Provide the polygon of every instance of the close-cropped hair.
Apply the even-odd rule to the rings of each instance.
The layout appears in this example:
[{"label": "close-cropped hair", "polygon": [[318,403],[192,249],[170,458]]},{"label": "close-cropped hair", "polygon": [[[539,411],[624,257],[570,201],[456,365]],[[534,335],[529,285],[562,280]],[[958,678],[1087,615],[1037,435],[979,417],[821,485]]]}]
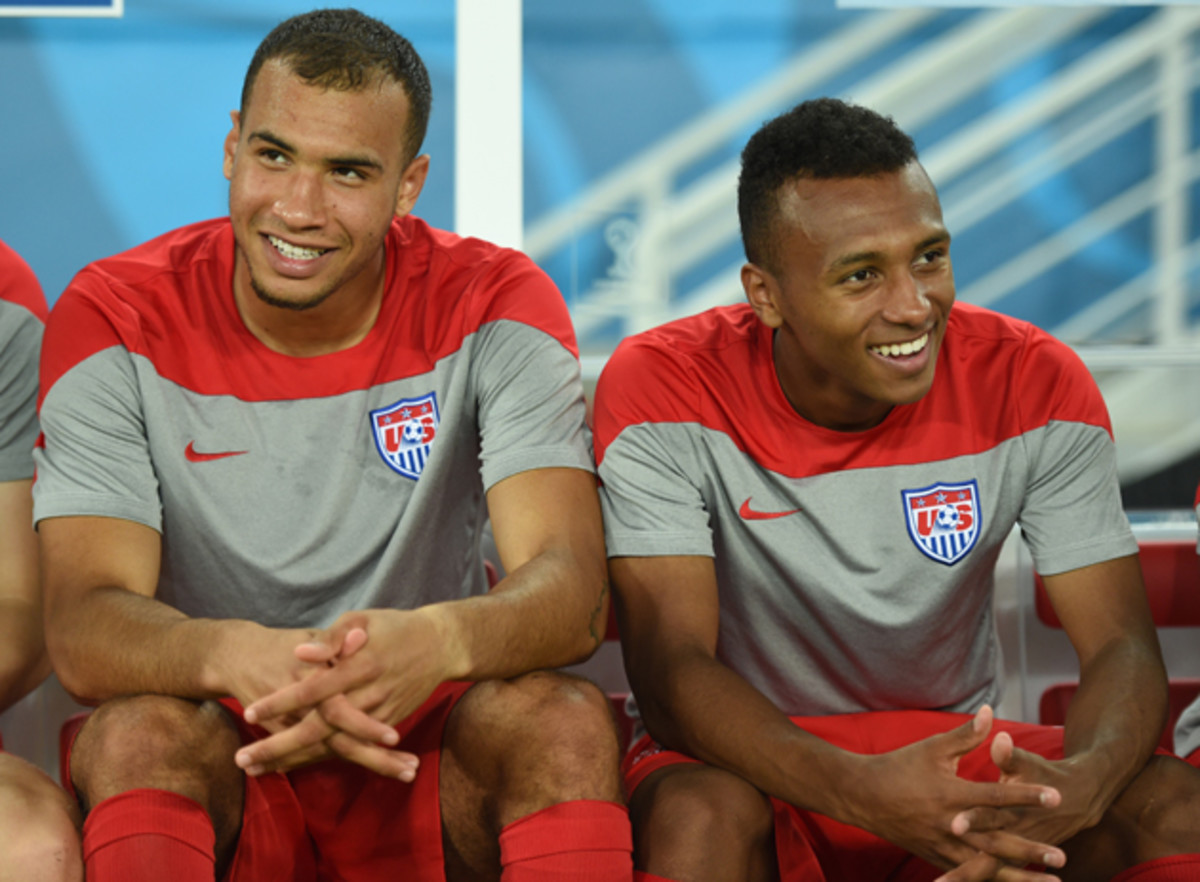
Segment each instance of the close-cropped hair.
[{"label": "close-cropped hair", "polygon": [[760,266],[771,259],[771,233],[780,210],[779,197],[782,186],[798,178],[833,179],[867,177],[899,171],[917,158],[914,141],[890,119],[870,109],[832,98],[820,98],[804,102],[766,123],[753,135],[742,152],[738,189],[738,212],[746,259]]},{"label": "close-cropped hair", "polygon": [[244,116],[257,74],[267,61],[278,59],[309,85],[344,91],[358,91],[375,84],[382,77],[389,78],[403,86],[409,105],[405,136],[405,162],[416,156],[425,137],[432,100],[431,86],[425,65],[409,41],[382,22],[353,9],[322,9],[294,16],[277,25],[258,46],[246,73],[241,98],[241,111]]}]

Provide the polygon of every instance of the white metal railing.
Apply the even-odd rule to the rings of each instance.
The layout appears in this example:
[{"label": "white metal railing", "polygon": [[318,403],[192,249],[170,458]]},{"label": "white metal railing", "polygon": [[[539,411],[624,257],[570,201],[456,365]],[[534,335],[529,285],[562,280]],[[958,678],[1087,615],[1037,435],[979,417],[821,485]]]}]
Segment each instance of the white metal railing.
[{"label": "white metal railing", "polygon": [[[1184,187],[1200,177],[1200,151],[1187,157],[1186,169],[1171,175],[1162,172],[1129,188],[1044,240],[1009,260],[993,271],[976,280],[961,292],[961,298],[980,305],[992,305],[1106,235],[1145,213],[1158,204],[1164,177],[1179,181]],[[1163,285],[1162,265],[1160,263],[1155,291],[1160,290]],[[1158,337],[1168,343],[1178,338],[1177,333],[1173,332]],[[1183,311],[1179,310],[1174,317],[1178,327],[1184,327]],[[1180,253],[1177,248],[1173,256]]]},{"label": "white metal railing", "polygon": [[[1082,10],[1024,9],[985,14],[965,24],[932,45],[923,46],[912,63],[887,70],[853,90],[852,99],[892,116],[909,131],[925,124],[999,72],[1086,27],[1107,12],[1096,7]],[[1004,143],[999,136],[996,112],[926,151],[923,161],[935,182],[951,179],[967,167],[962,157],[978,158],[992,153]],[[731,265],[689,294],[681,296],[671,312],[671,318],[736,300],[740,293],[739,265]],[[1038,113],[1014,114],[1006,121],[1010,138],[1032,128],[1057,106],[1052,99]],[[1006,188],[994,192],[993,204],[977,214],[976,221],[1024,191],[1011,180]],[[949,226],[956,234],[966,228],[954,217],[954,199],[944,195]],[[731,183],[736,177],[736,161],[727,169]],[[968,65],[966,60],[978,55],[987,61]],[[727,189],[730,207],[734,199],[732,182]],[[967,141],[965,150],[955,145]]]},{"label": "white metal railing", "polygon": [[[1134,278],[1076,312],[1054,329],[1054,334],[1064,340],[1073,341],[1095,339],[1107,329],[1124,322],[1140,308],[1155,301],[1155,292],[1160,270],[1156,266],[1152,266]],[[1182,265],[1178,271],[1186,276],[1200,269],[1200,241],[1193,241],[1184,248]],[[1136,347],[1152,351],[1160,347]]]},{"label": "white metal railing", "polygon": [[[1071,11],[1026,8],[981,14],[928,43],[890,67],[855,86],[848,98],[894,117],[902,127],[912,132],[984,85],[998,73],[1085,27],[1106,13],[1098,7]],[[738,235],[735,198],[738,160],[730,160],[674,198],[666,200],[658,217],[646,217],[642,234],[640,303],[644,308],[631,314],[633,330],[740,297],[739,261],[691,294],[679,297],[669,308],[663,308],[671,294],[669,281],[693,264],[682,264],[679,256],[691,257],[695,251],[684,244],[693,236],[702,212],[724,226],[726,244]],[[717,246],[710,221],[707,247]],[[659,269],[652,265],[664,259],[672,262]]]},{"label": "white metal railing", "polygon": [[[1200,328],[1188,324],[1189,277],[1200,275],[1200,241],[1191,236],[1187,194],[1200,178],[1200,151],[1192,150],[1190,102],[1200,87],[1200,8],[1172,7],[1157,10],[1021,94],[922,149],[922,160],[941,191],[948,227],[957,235],[984,223],[1025,194],[1148,122],[1155,126],[1153,171],[1064,228],[1022,250],[959,288],[962,300],[995,305],[1113,231],[1141,218],[1153,221],[1152,265],[1135,277],[1095,297],[1051,331],[1072,344],[1099,379],[1117,431],[1122,480],[1134,480],[1200,448],[1200,407],[1194,390],[1200,383]],[[909,36],[930,19],[930,13],[882,13],[849,26],[747,97],[700,119],[603,180],[576,201],[532,225],[526,243],[535,259],[544,259],[587,231],[606,228],[617,260],[613,274],[582,294],[573,315],[581,341],[616,318],[625,333],[741,298],[740,259],[708,269],[708,276],[684,291],[678,280],[717,254],[730,254],[738,236],[735,199],[737,160],[726,159],[680,186],[688,170],[725,154],[735,133],[813,93],[892,41]],[[917,129],[1011,67],[1113,13],[1107,9],[1040,9],[979,12],[849,89],[847,96],[893,116],[907,130]],[[584,355],[584,375],[594,380],[604,363],[604,355]],[[1036,150],[1008,150],[1034,133],[1050,133]],[[1093,343],[1114,338],[1150,341],[1152,345],[1116,346]]]},{"label": "white metal railing", "polygon": [[[954,231],[967,228],[1043,181],[1047,176],[1118,138],[1153,115],[1159,122],[1157,170],[1151,177],[1115,197],[1041,243],[1012,258],[962,291],[964,300],[991,305],[1135,217],[1155,211],[1155,269],[1150,284],[1126,285],[1094,301],[1092,309],[1111,296],[1120,299],[1128,312],[1132,292],[1156,303],[1153,339],[1163,343],[1178,342],[1186,325],[1186,274],[1189,267],[1186,204],[1186,187],[1200,171],[1188,144],[1187,99],[1200,82],[1200,63],[1180,48],[1200,27],[1200,10],[1167,8],[1048,81],[1031,99],[1002,109],[947,144],[928,152],[930,168],[942,174],[963,170],[988,145],[1008,142],[1080,102],[1113,87],[1147,64],[1157,64],[1156,76],[1148,76],[1143,87],[1079,125],[1036,157],[984,183],[987,172],[944,192],[948,223]],[[1087,324],[1074,321],[1054,332],[1078,341]]]},{"label": "white metal railing", "polygon": [[1145,368],[1172,368],[1179,367],[1200,368],[1200,345],[1195,341],[1185,343],[1151,346],[1138,345],[1078,346],[1075,350],[1087,367],[1093,372],[1108,371],[1130,372]]},{"label": "white metal railing", "polygon": [[736,99],[703,115],[619,169],[599,180],[578,198],[530,224],[525,232],[525,248],[535,259],[552,253],[581,231],[596,225],[597,219],[632,204],[644,210],[654,202],[656,194],[666,194],[679,170],[714,152],[745,127],[758,122],[835,71],[852,67],[936,16],[931,10],[907,10],[896,13],[869,17],[834,34],[813,51],[793,60],[770,78]]},{"label": "white metal railing", "polygon": [[1188,186],[1195,177],[1193,170],[1197,164],[1191,152],[1191,95],[1194,89],[1189,41],[1192,33],[1200,27],[1200,17],[1168,8],[1162,16],[1170,29],[1165,35],[1160,57],[1157,146],[1158,186],[1155,226],[1155,261],[1160,270],[1156,304],[1155,340],[1161,344],[1175,343],[1185,337],[1187,306],[1184,252],[1188,242]]},{"label": "white metal railing", "polygon": [[[1155,174],[1056,235],[1017,255],[962,289],[963,300],[993,304],[1131,219],[1152,211],[1155,222],[1155,268],[1151,274],[1103,295],[1062,327],[1080,341],[1149,304],[1153,304],[1152,337],[1165,344],[1182,342],[1187,304],[1187,274],[1195,268],[1194,246],[1189,242],[1186,191],[1200,169],[1190,150],[1188,100],[1200,81],[1200,65],[1190,47],[1200,27],[1200,9],[1165,7],[1018,97],[923,150],[923,160],[942,192],[949,227],[958,235],[1054,175],[1153,116],[1160,135]],[[847,27],[748,96],[706,116],[591,188],[578,200],[530,226],[525,245],[536,259],[546,259],[586,230],[600,228],[618,212],[630,213],[609,231],[618,237],[623,269],[581,294],[573,313],[581,340],[616,317],[625,333],[740,298],[739,260],[716,270],[690,290],[680,291],[678,279],[737,240],[736,160],[727,160],[682,188],[675,183],[687,169],[727,148],[731,138],[748,124],[818,91],[820,85],[928,21],[931,13],[880,13]],[[849,89],[849,97],[894,116],[906,130],[919,127],[1011,67],[1112,13],[1094,7],[1069,9],[1024,8],[979,13]],[[1099,93],[1115,97],[1077,120],[1041,152],[1006,165],[988,161],[1001,149],[1065,113],[1076,112]]]}]

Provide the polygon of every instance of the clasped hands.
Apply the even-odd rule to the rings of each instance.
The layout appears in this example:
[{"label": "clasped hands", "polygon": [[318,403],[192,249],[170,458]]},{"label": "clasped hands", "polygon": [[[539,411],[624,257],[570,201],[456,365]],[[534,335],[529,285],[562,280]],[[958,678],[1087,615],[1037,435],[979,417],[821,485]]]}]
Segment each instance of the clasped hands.
[{"label": "clasped hands", "polygon": [[992,728],[992,710],[985,706],[965,724],[885,754],[862,757],[865,772],[847,786],[848,820],[947,871],[937,882],[1054,882],[1057,877],[1024,868],[1032,864],[1055,870],[1067,863],[1067,856],[1058,845],[1097,820],[1095,789],[1084,772],[1072,760],[1052,761],[1017,748],[1007,732],[997,733],[990,746],[990,759],[1000,773],[1000,781],[968,781],[956,775],[961,759],[986,743]]},{"label": "clasped hands", "polygon": [[889,753],[870,758],[874,799],[857,823],[947,871],[937,882],[1053,882],[1057,877],[1024,868],[1031,864],[1060,869],[1066,862],[1066,854],[1057,846],[1098,818],[1085,775],[1075,774],[1071,760],[1051,761],[1015,747],[1008,732],[997,733],[990,747],[990,759],[1000,771],[998,782],[973,782],[956,777],[959,760],[987,741],[993,723],[991,708],[984,707],[964,725]]},{"label": "clasped hands", "polygon": [[249,775],[288,771],[335,755],[386,776],[409,782],[415,778],[419,763],[417,755],[397,749],[400,740],[394,726],[416,709],[444,679],[441,675],[436,637],[417,611],[373,610],[345,614],[330,628],[292,646],[291,680],[266,694],[255,696],[245,707],[244,720],[267,729],[270,735],[239,749],[234,760]]},{"label": "clasped hands", "polygon": [[[937,882],[1054,882],[1055,877],[1023,868],[1034,863],[1057,869],[1065,864],[1066,854],[1056,846],[1096,820],[1095,810],[1069,761],[1052,762],[1015,747],[1005,731],[993,738],[990,754],[1001,775],[996,783],[970,782],[955,776],[959,759],[986,742],[992,726],[992,711],[985,707],[963,726],[868,760],[874,764],[868,813],[854,822],[948,871]],[[420,764],[416,755],[397,749],[400,740],[393,726],[414,711],[447,676],[437,632],[420,618],[420,611],[386,611],[349,612],[331,627],[291,647],[300,674],[290,682],[248,703],[244,719],[267,729],[272,734],[237,751],[236,763],[250,775],[289,770],[336,755],[386,776],[412,782]]]}]

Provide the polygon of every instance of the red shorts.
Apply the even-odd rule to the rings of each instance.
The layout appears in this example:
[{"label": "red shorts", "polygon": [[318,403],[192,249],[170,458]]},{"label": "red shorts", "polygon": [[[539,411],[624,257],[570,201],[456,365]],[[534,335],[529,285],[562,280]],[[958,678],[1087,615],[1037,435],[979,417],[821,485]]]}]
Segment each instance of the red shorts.
[{"label": "red shorts", "polygon": [[[396,726],[402,748],[420,757],[419,771],[412,784],[381,776],[360,766],[334,759],[284,774],[276,773],[246,778],[242,825],[237,850],[223,882],[375,882],[382,879],[402,879],[406,882],[445,882],[439,798],[439,756],[444,728],[453,706],[473,683],[459,682],[442,684],[418,710]],[[238,728],[243,745],[267,736],[267,731],[244,722],[240,703],[228,698],[222,701]]]},{"label": "red shorts", "polygon": [[[857,827],[774,800],[776,846],[783,882],[823,882],[827,880],[885,880],[891,882],[924,882],[938,878],[944,872],[904,850]],[[969,720],[971,715],[924,711],[891,711],[817,717],[792,717],[793,722],[810,733],[850,752],[874,754],[890,751],[957,726]],[[634,744],[625,758],[622,769],[629,794],[652,772],[672,764],[699,762],[686,755],[663,749],[646,735]],[[1062,728],[996,720],[991,734],[1007,730],[1018,747],[1053,760],[1062,758]],[[960,759],[958,776],[971,781],[997,781],[999,774],[989,756],[990,740]]]}]

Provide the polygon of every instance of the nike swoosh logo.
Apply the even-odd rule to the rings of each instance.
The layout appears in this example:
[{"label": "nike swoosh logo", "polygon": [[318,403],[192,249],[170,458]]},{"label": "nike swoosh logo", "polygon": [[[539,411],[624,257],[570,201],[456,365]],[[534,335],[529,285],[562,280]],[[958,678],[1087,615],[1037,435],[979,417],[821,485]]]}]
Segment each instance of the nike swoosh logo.
[{"label": "nike swoosh logo", "polygon": [[244,450],[240,451],[231,451],[211,453],[202,453],[195,450],[194,441],[191,441],[187,446],[184,452],[186,459],[192,462],[203,462],[221,459],[228,457],[243,455],[249,452]]},{"label": "nike swoosh logo", "polygon": [[764,520],[785,517],[800,512],[799,508],[790,511],[774,512],[768,512],[756,511],[750,507],[750,498],[747,498],[742,504],[739,510],[739,515],[746,520]]}]

